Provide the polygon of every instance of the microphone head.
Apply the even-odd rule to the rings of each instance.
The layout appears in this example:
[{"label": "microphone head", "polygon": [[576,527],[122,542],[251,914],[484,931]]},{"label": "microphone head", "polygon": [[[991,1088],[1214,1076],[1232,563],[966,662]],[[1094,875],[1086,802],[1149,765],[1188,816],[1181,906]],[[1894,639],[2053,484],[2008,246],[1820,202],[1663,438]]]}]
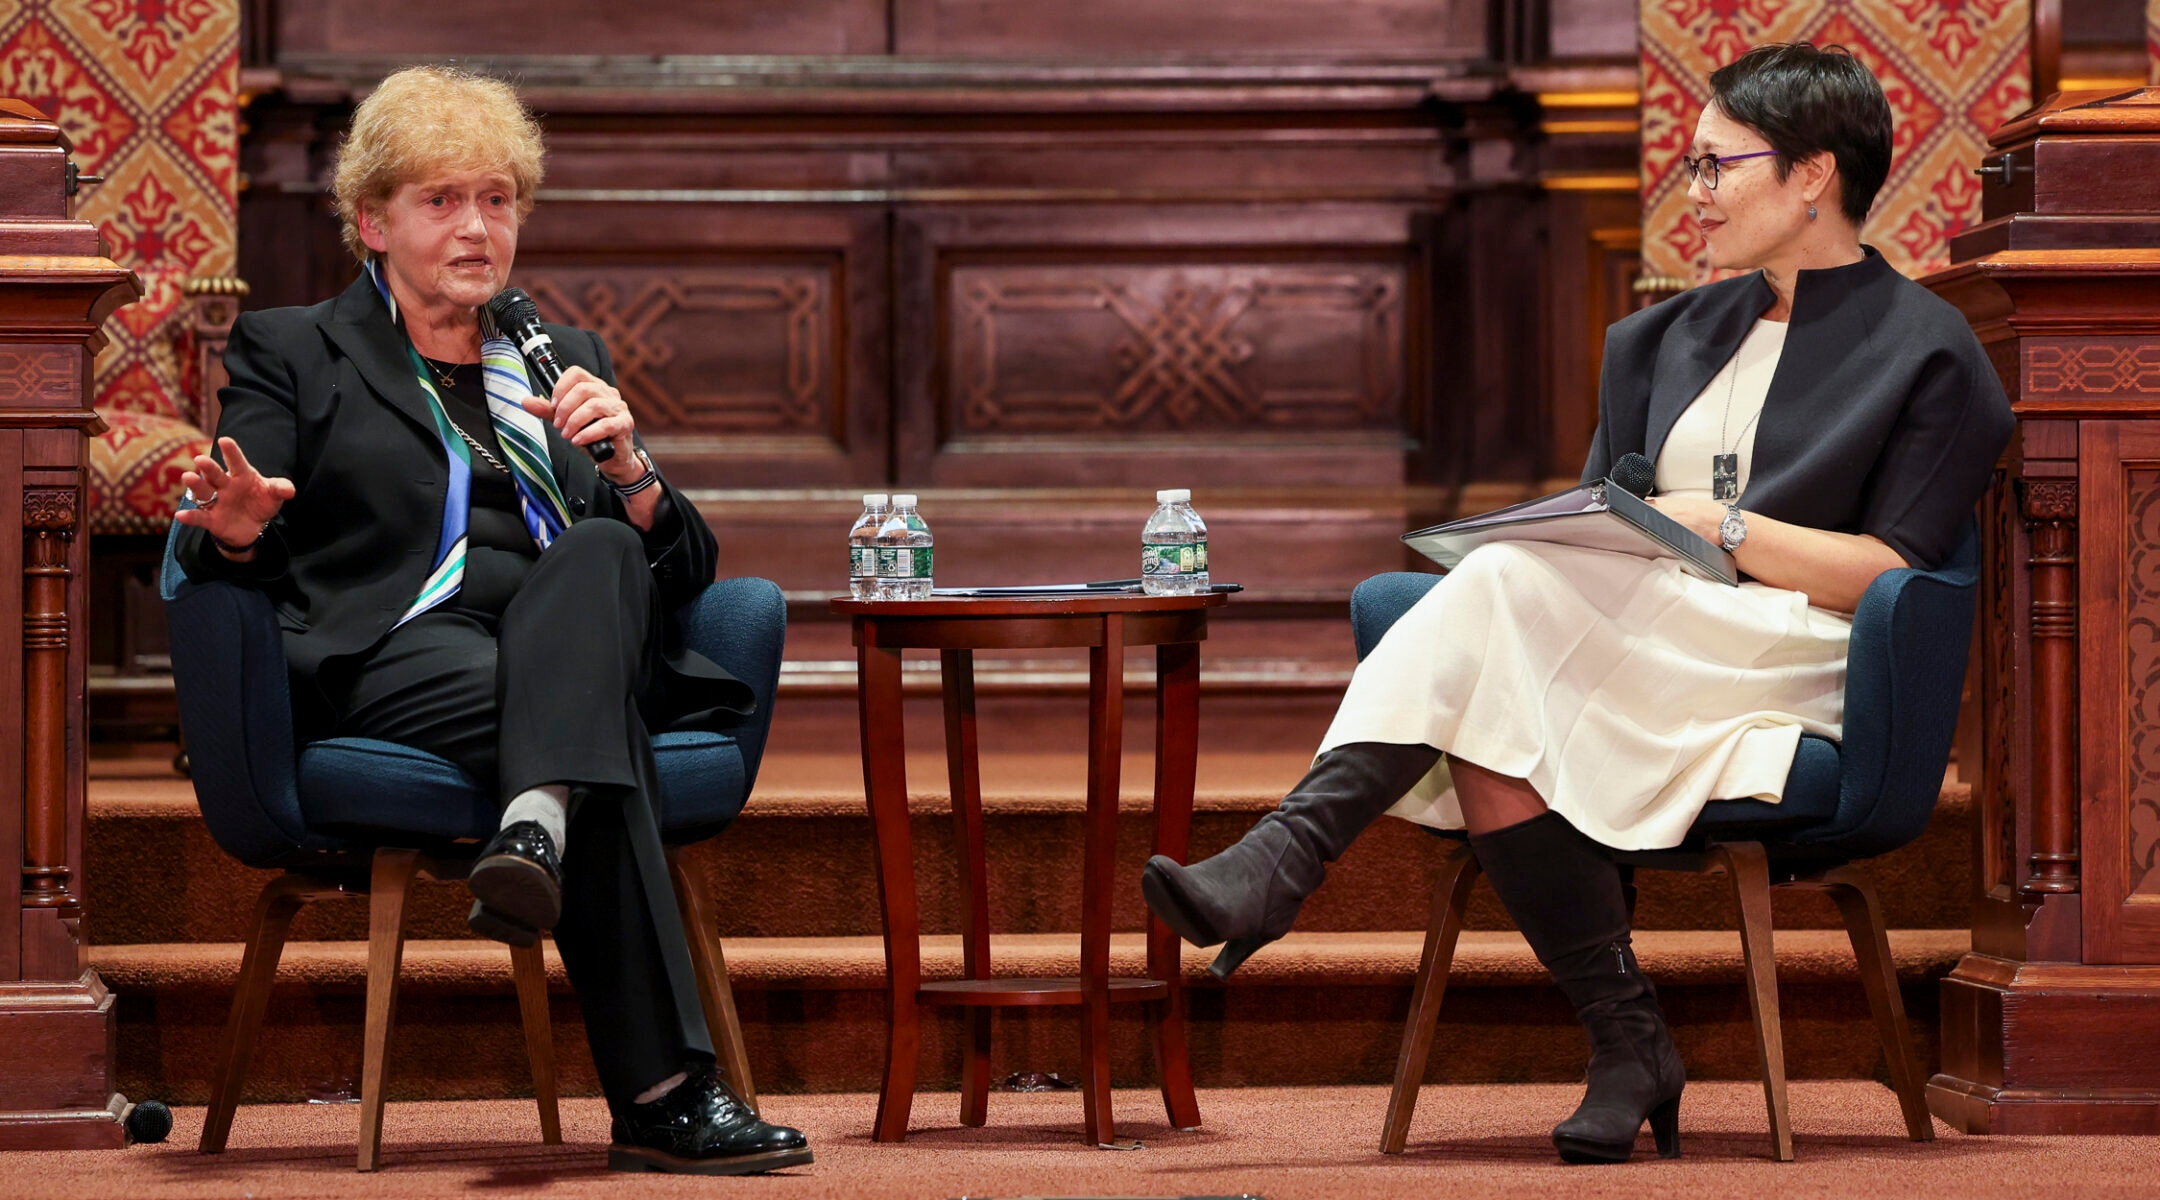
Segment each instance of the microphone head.
[{"label": "microphone head", "polygon": [[1655,480],[1655,467],[1643,454],[1631,452],[1621,457],[1614,465],[1609,474],[1610,481],[1624,490],[1640,498],[1648,496],[1653,489]]},{"label": "microphone head", "polygon": [[527,329],[538,330],[541,323],[537,306],[522,289],[511,287],[502,290],[488,300],[486,306],[500,328],[506,331]]}]

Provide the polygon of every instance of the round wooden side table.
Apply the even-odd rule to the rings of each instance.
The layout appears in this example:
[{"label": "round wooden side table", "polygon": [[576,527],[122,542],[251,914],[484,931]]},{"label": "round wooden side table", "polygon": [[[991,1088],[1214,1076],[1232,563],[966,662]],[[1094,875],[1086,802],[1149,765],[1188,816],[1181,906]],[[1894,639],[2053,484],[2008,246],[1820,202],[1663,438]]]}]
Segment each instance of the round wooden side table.
[{"label": "round wooden side table", "polygon": [[[833,600],[832,610],[851,617],[859,667],[859,703],[865,787],[875,840],[889,989],[888,1057],[873,1137],[887,1143],[905,1138],[915,1084],[922,1005],[958,1005],[965,1009],[960,1121],[969,1127],[985,1124],[989,1080],[990,1007],[1069,1004],[1081,1007],[1085,1138],[1098,1146],[1113,1142],[1108,1035],[1111,1003],[1149,1003],[1162,1093],[1172,1126],[1192,1129],[1200,1120],[1189,1067],[1178,937],[1151,914],[1147,922],[1147,977],[1113,979],[1108,970],[1124,696],[1124,648],[1155,645],[1158,665],[1154,851],[1182,862],[1187,852],[1196,771],[1199,661],[1209,610],[1227,604],[1227,594],[1170,597],[1131,595],[896,601]],[[1076,978],[994,978],[991,972],[987,877],[977,743],[972,655],[978,649],[1088,648],[1090,677],[1080,973]],[[947,758],[965,889],[961,926],[965,979],[922,982],[919,913],[912,866],[902,717],[901,656],[905,649],[936,649],[941,655]]]}]

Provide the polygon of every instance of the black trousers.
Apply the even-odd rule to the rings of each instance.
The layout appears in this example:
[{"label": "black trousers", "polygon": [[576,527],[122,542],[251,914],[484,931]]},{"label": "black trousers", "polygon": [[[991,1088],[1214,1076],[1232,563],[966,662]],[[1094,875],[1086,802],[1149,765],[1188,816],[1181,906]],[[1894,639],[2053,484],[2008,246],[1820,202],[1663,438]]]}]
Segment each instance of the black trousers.
[{"label": "black trousers", "polygon": [[599,1080],[612,1108],[621,1109],[641,1091],[714,1055],[656,821],[658,775],[641,701],[650,701],[661,669],[659,599],[638,533],[622,522],[595,518],[572,525],[542,553],[499,616],[445,606],[405,622],[364,655],[339,662],[320,681],[336,717],[334,735],[392,741],[450,759],[507,800],[534,785],[565,783],[591,789],[570,818],[565,849],[563,915],[553,934],[582,1009]]}]

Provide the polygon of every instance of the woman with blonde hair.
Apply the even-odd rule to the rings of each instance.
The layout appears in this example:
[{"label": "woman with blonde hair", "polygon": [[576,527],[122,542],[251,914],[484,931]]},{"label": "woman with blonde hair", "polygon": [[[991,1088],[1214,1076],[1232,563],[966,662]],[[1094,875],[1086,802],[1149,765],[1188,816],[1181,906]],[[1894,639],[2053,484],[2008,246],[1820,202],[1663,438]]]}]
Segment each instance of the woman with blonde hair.
[{"label": "woman with blonde hair", "polygon": [[190,577],[260,587],[279,612],[299,737],[375,737],[450,759],[500,794],[503,822],[469,874],[474,931],[521,946],[552,930],[584,1013],[588,1040],[614,1119],[613,1168],[743,1174],[811,1162],[802,1133],[761,1121],[718,1076],[654,815],[657,776],[648,731],[750,706],[750,690],[703,657],[663,643],[663,617],[716,577],[717,542],[694,507],[662,478],[641,446],[602,339],[589,331],[549,327],[568,370],[545,396],[484,307],[504,287],[543,172],[541,131],[509,85],[438,66],[395,72],[357,108],[333,184],[346,243],[362,264],[359,278],[338,297],[313,306],[244,313],[231,331],[216,450],[182,477],[197,507],[181,512],[177,559]]}]

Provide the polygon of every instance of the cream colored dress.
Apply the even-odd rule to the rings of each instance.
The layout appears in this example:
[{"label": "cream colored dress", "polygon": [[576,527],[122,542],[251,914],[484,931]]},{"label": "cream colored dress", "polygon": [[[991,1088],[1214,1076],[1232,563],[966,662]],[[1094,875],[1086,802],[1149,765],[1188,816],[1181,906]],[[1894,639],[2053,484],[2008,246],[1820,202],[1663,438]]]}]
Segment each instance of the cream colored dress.
[{"label": "cream colored dress", "polygon": [[[1319,751],[1354,742],[1430,745],[1501,774],[1526,778],[1547,804],[1588,836],[1617,849],[1676,846],[1710,799],[1779,799],[1802,732],[1839,738],[1850,622],[1846,615],[1810,606],[1805,595],[1752,582],[1733,588],[1685,573],[1674,561],[1542,543],[1516,542],[1481,546],[1404,615],[1358,668]],[[1671,429],[1656,467],[1660,494],[1710,496],[1711,455],[1738,445],[1743,503],[1754,430],[1784,340],[1785,324],[1762,320]],[[1445,759],[1390,814],[1439,829],[1464,827]]]}]

